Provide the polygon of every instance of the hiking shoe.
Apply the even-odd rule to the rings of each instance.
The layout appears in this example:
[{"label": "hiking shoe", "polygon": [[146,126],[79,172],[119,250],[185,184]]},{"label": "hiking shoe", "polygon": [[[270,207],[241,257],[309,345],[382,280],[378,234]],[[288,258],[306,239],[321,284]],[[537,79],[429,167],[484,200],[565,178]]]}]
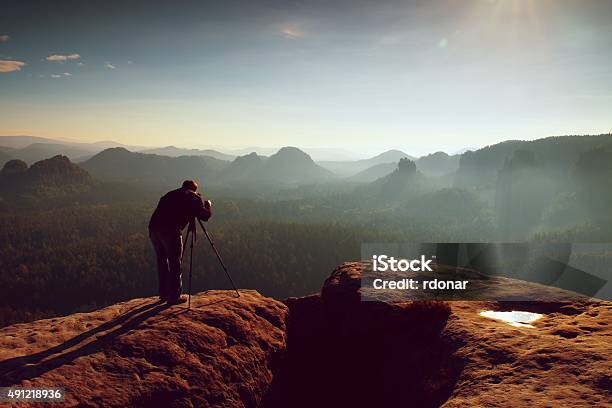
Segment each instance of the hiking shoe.
[{"label": "hiking shoe", "polygon": [[187,297],[183,296],[173,300],[168,300],[166,301],[168,305],[175,305],[187,302]]}]

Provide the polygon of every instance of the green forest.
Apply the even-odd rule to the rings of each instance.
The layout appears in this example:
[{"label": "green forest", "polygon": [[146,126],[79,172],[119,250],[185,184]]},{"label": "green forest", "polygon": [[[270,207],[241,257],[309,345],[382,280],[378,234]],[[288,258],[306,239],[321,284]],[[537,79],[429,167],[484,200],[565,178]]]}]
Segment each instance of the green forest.
[{"label": "green forest", "polygon": [[[240,184],[203,184],[202,194],[214,201],[214,216],[207,225],[238,287],[255,289],[266,295],[281,299],[317,292],[332,269],[344,261],[359,260],[362,242],[484,242],[507,241],[612,242],[612,188],[612,147],[610,135],[589,138],[552,138],[531,142],[508,142],[463,154],[453,174],[427,174],[408,159],[401,159],[392,173],[367,183],[355,183],[340,179],[298,184],[249,183],[249,189]],[[148,237],[147,222],[161,194],[174,187],[173,180],[158,184],[132,180],[110,180],[85,170],[64,157],[58,156],[29,166],[18,161],[7,161],[0,175],[0,326],[47,317],[91,310],[131,298],[156,295],[157,281],[154,253]],[[227,280],[204,236],[200,234],[195,249],[193,284],[194,292],[215,288],[229,288]]]}]

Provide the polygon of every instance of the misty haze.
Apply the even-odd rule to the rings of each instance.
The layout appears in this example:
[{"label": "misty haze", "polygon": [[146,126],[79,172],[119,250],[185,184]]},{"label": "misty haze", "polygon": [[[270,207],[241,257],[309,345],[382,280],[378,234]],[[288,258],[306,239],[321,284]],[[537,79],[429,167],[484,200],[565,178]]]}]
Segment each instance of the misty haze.
[{"label": "misty haze", "polygon": [[[20,403],[3,394],[17,387],[56,387],[66,392],[64,405],[102,407],[469,407],[604,406],[610,403],[612,264],[612,2],[591,0],[242,1],[22,1],[2,1],[0,25],[0,402]],[[380,287],[371,286],[370,265],[389,248],[417,248],[404,262],[418,261],[429,267],[383,273]]]}]

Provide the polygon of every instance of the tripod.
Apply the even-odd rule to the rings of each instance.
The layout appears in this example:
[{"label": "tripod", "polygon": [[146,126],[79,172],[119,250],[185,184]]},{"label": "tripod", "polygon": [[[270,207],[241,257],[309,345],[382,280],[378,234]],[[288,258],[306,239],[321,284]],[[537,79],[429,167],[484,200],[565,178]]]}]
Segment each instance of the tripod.
[{"label": "tripod", "polygon": [[[186,243],[189,239],[190,253],[189,275],[188,296],[188,311],[190,308],[190,304],[192,288],[193,251],[194,245],[197,235],[196,218],[194,217],[189,222],[185,240]],[[201,220],[197,219],[200,226],[211,246],[218,260],[238,297],[240,297],[240,294],[233,281],[230,274],[217,249],[214,242],[208,232]],[[181,265],[182,263],[185,251],[183,251],[181,258]]]}]

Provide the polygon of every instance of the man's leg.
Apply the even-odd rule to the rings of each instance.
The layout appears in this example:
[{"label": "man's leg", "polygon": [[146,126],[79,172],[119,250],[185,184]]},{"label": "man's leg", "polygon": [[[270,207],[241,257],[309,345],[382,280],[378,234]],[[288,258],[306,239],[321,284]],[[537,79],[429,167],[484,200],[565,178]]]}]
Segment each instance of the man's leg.
[{"label": "man's leg", "polygon": [[168,281],[170,273],[168,262],[168,258],[166,250],[164,245],[159,235],[156,231],[150,231],[150,238],[156,253],[158,273],[159,295],[161,300],[168,300]]},{"label": "man's leg", "polygon": [[182,291],[181,259],[183,249],[182,236],[179,232],[170,235],[168,234],[164,236],[164,245],[167,255],[169,268],[168,283],[168,291],[167,293],[169,302],[173,302],[179,299]]}]

